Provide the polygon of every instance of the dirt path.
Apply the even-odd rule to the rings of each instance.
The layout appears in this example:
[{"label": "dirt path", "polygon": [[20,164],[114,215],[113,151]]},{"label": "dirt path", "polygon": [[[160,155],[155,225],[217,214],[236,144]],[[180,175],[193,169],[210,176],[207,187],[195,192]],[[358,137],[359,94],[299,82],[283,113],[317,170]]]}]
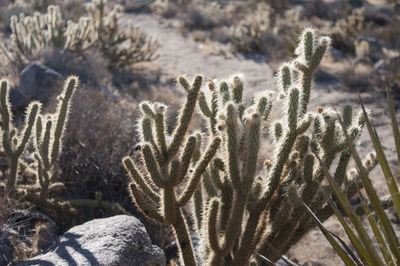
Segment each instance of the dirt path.
[{"label": "dirt path", "polygon": [[246,83],[248,88],[252,88],[252,91],[257,91],[274,88],[273,70],[266,63],[247,60],[242,57],[226,56],[214,54],[205,52],[202,46],[183,37],[177,28],[177,21],[171,20],[166,20],[153,15],[143,14],[127,14],[125,18],[131,19],[140,25],[141,29],[145,32],[152,35],[157,36],[159,44],[158,54],[159,58],[153,63],[158,64],[162,71],[161,75],[164,76],[167,80],[175,78],[181,74],[187,74],[190,78],[196,74],[203,74],[207,78],[224,78],[236,73],[244,73],[246,78]]}]

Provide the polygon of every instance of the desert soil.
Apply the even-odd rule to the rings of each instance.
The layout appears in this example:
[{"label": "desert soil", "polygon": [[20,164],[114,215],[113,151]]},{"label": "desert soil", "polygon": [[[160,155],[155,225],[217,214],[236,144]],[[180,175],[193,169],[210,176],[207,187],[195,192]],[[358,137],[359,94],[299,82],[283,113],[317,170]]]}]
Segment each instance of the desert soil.
[{"label": "desert soil", "polygon": [[[151,64],[156,64],[159,69],[162,80],[172,80],[181,74],[186,74],[189,78],[199,73],[203,74],[206,78],[225,78],[235,73],[244,73],[247,96],[262,90],[272,90],[277,91],[274,78],[274,70],[262,56],[258,60],[247,59],[243,56],[226,53],[218,53],[217,44],[209,43],[197,43],[189,37],[183,37],[179,30],[179,21],[161,18],[155,15],[141,14],[126,14],[124,21],[133,20],[146,33],[157,36],[159,44],[159,58]],[[286,254],[290,258],[311,265],[339,265],[343,264],[326,241],[324,237],[319,230],[313,230]],[[375,91],[361,94],[366,105],[370,109],[372,117],[387,154],[391,162],[396,162],[394,147],[388,112],[385,108],[385,99],[383,94]],[[331,82],[316,83],[311,100],[311,109],[320,106],[327,106],[334,107],[340,110],[344,104],[353,104],[358,108],[358,96],[356,92],[345,90],[339,81],[329,81]],[[379,168],[373,172],[373,181],[381,195],[386,194],[386,185]],[[371,144],[365,131],[358,144],[358,148],[363,155],[372,150]],[[336,220],[332,218],[326,222],[326,226],[335,233],[344,236],[341,226]],[[281,110],[275,105],[273,118],[279,118]],[[330,65],[329,55],[321,67]]]}]

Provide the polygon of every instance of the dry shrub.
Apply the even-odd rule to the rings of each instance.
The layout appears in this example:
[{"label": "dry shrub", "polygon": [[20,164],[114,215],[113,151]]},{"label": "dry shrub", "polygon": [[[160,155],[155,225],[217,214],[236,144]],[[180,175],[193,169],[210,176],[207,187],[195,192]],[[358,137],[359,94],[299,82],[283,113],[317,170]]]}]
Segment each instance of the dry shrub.
[{"label": "dry shrub", "polygon": [[358,9],[354,9],[350,15],[342,19],[338,20],[333,28],[330,33],[332,40],[332,47],[336,49],[340,50],[346,53],[350,53],[354,54],[355,51],[354,42],[361,31],[365,29],[367,25],[365,19],[365,9],[362,8]]},{"label": "dry shrub", "polygon": [[104,200],[115,202],[123,202],[128,201],[128,195],[125,191],[126,180],[125,175],[120,166],[120,158],[129,153],[134,145],[135,136],[132,134],[135,124],[133,119],[134,117],[135,104],[130,105],[119,99],[114,99],[97,89],[89,88],[82,88],[76,92],[74,103],[73,103],[71,110],[70,120],[65,139],[64,149],[60,159],[60,167],[62,171],[60,178],[67,186],[67,198],[95,198],[95,192],[101,192]]},{"label": "dry shrub", "polygon": [[80,82],[88,85],[89,86],[100,86],[106,78],[110,75],[107,66],[107,61],[99,51],[93,49],[83,54],[74,52],[66,51],[63,52],[59,49],[53,48],[49,48],[44,51],[43,56],[43,61],[45,65],[50,67],[65,76],[71,75],[75,75],[79,76]]},{"label": "dry shrub", "polygon": [[390,48],[392,49],[396,49],[400,50],[400,18],[394,20],[389,24],[382,28],[378,34],[378,39],[383,40],[384,40],[386,45]]},{"label": "dry shrub", "polygon": [[12,226],[13,222],[12,217],[12,213],[16,205],[16,201],[13,198],[9,197],[9,193],[6,192],[5,187],[0,187],[0,240],[2,237],[3,232],[7,227]]},{"label": "dry shrub", "polygon": [[236,12],[235,9],[235,5],[228,4],[222,5],[218,3],[213,1],[213,2],[200,5],[198,4],[194,4],[188,7],[182,15],[180,15],[183,22],[182,28],[190,31],[199,29],[204,30],[211,30],[218,27],[227,26],[231,24]]},{"label": "dry shrub", "polygon": [[339,74],[339,76],[343,83],[346,87],[354,92],[364,92],[372,89],[372,84],[371,73],[367,71],[357,71],[357,67],[355,66],[351,66],[353,67],[346,68],[343,72]]},{"label": "dry shrub", "polygon": [[[171,242],[173,238],[169,229],[146,219],[132,205],[126,187],[128,180],[126,174],[121,165],[121,158],[128,154],[133,154],[135,150],[136,137],[135,133],[136,101],[125,91],[121,91],[122,97],[118,93],[108,94],[100,91],[96,88],[87,87],[77,91],[74,100],[71,110],[71,114],[62,154],[59,161],[61,172],[59,177],[66,186],[66,193],[65,197],[69,199],[82,198],[95,199],[97,191],[101,193],[104,200],[119,203],[143,222],[154,244],[164,247]],[[179,97],[175,94],[168,92],[165,87],[159,90],[153,86],[153,90],[148,89],[135,96],[139,98],[150,97],[168,101],[173,105],[178,101]],[[106,215],[102,210],[92,210],[88,212],[80,212],[79,218],[81,222]],[[132,85],[131,89],[137,89],[139,82],[151,82],[144,79]],[[179,107],[171,108],[171,112]]]},{"label": "dry shrub", "polygon": [[233,45],[234,50],[240,52],[247,52],[268,53],[267,49],[270,48],[265,44],[268,43],[273,46],[276,39],[274,37],[273,30],[276,23],[276,15],[272,9],[268,5],[264,4],[259,4],[255,10],[252,16],[247,16],[242,20],[240,21],[238,25],[231,28],[231,37]]}]

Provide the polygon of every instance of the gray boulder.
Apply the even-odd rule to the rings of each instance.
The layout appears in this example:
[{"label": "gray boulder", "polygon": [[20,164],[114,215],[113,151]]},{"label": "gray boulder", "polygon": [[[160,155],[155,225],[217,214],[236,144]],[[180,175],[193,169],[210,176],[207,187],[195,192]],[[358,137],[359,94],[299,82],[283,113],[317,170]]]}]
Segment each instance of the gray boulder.
[{"label": "gray boulder", "polygon": [[42,254],[24,262],[17,264],[22,266],[29,265],[55,265],[59,266],[68,265],[100,265],[115,266],[120,265],[129,266],[166,265],[166,259],[162,250],[158,247],[152,244],[144,225],[135,217],[124,215],[112,216],[114,217],[93,220],[72,228],[61,236]]},{"label": "gray boulder", "polygon": [[22,111],[28,104],[29,103],[25,96],[19,90],[15,89],[12,89],[10,90],[9,99],[12,106],[12,111],[14,112],[18,111]]},{"label": "gray boulder", "polygon": [[27,67],[22,70],[20,78],[19,86],[19,90],[25,97],[28,102],[34,99],[39,101],[45,104],[55,92],[61,91],[61,85],[64,79],[62,75],[54,70],[38,62],[31,62]]}]

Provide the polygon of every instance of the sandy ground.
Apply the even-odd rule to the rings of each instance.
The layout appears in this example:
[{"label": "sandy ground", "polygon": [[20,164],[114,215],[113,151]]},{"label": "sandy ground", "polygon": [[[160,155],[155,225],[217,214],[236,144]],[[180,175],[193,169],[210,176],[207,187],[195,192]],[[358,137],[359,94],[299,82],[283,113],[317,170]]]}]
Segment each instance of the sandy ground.
[{"label": "sandy ground", "polygon": [[[159,44],[159,58],[154,62],[161,70],[161,79],[171,80],[182,74],[186,74],[191,77],[199,73],[203,74],[207,78],[224,78],[236,73],[244,73],[246,78],[247,95],[252,95],[259,90],[277,90],[273,76],[273,69],[263,60],[257,60],[247,59],[241,56],[214,53],[213,50],[182,36],[178,30],[179,22],[174,20],[167,20],[154,15],[138,14],[140,15],[126,14],[126,20],[131,19],[140,25],[144,32],[157,36]],[[342,265],[341,260],[336,255],[319,230],[313,230],[306,237],[290,250],[288,256],[301,262],[316,265]],[[394,143],[388,117],[388,112],[385,108],[385,99],[382,95],[375,92],[369,92],[362,95],[367,107],[371,109],[373,120],[383,142],[385,150],[391,162],[395,162]],[[349,103],[357,105],[358,97],[357,93],[342,90],[339,82],[316,84],[311,98],[311,108],[318,106],[327,106],[336,107],[339,111],[343,105]],[[386,194],[386,185],[379,171],[377,170],[372,174],[374,183],[381,195]],[[362,154],[366,154],[372,147],[365,133],[358,143],[358,148]],[[334,232],[343,235],[340,224],[332,218],[326,222],[326,226]],[[273,117],[278,118],[280,113],[280,109],[275,107]],[[325,64],[329,64],[328,58]]]}]

